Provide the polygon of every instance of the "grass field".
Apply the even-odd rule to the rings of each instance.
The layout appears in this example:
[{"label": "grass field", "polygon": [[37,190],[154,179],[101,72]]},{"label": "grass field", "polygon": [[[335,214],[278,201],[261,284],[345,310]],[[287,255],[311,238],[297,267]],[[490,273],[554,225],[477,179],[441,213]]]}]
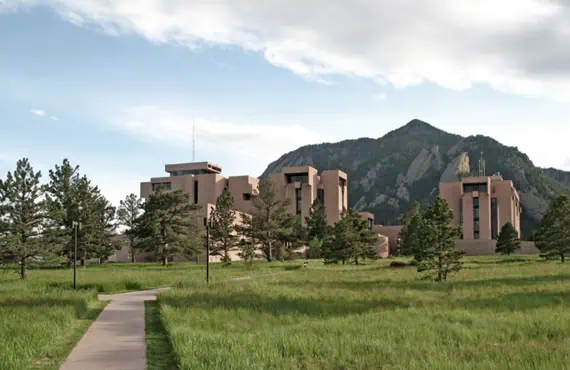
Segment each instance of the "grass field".
[{"label": "grass field", "polygon": [[[188,263],[164,267],[157,264],[109,264],[78,269],[78,291],[72,291],[72,269],[30,270],[28,281],[20,281],[13,271],[0,269],[0,369],[27,369],[38,368],[57,369],[104,306],[96,297],[98,292],[117,292],[167,286],[189,287],[205,285],[205,266]],[[218,265],[212,265],[211,282],[219,282],[229,279],[284,270],[284,266],[257,265],[252,269],[237,264],[224,270]]]},{"label": "grass field", "polygon": [[[162,321],[169,337],[177,362],[184,369],[570,369],[570,264],[541,261],[534,257],[518,258],[468,258],[465,269],[445,284],[421,280],[413,268],[389,269],[387,260],[360,267],[325,266],[313,261],[308,268],[252,279],[213,284],[209,287],[196,285],[161,295],[158,302]],[[163,340],[157,342],[166,348],[171,344]]]}]

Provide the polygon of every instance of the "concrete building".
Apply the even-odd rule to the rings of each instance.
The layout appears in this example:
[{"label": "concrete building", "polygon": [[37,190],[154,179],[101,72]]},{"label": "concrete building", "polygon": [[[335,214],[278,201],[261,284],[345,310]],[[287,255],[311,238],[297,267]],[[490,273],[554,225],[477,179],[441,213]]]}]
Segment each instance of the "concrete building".
[{"label": "concrete building", "polygon": [[[158,189],[175,190],[181,190],[190,194],[195,204],[201,205],[208,217],[211,208],[215,205],[217,198],[226,186],[233,196],[235,209],[240,212],[251,213],[252,197],[258,189],[259,179],[249,176],[237,176],[223,177],[221,166],[208,162],[191,163],[166,165],[165,169],[169,176],[152,178],[147,182],[141,183],[141,197],[146,198]],[[330,225],[336,223],[347,206],[348,202],[347,177],[346,173],[336,170],[323,171],[319,176],[317,169],[309,166],[284,168],[281,173],[270,175],[269,179],[275,186],[276,191],[282,199],[290,199],[289,209],[291,213],[299,215],[304,219],[308,216],[312,204],[318,196],[323,202],[327,212],[327,219]]]},{"label": "concrete building", "polygon": [[504,180],[501,175],[466,177],[454,182],[440,182],[440,197],[446,200],[454,214],[455,225],[460,225],[463,232],[462,239],[467,240],[496,240],[503,226],[509,222],[517,229],[520,238],[521,232],[521,212],[520,197],[511,180]]}]

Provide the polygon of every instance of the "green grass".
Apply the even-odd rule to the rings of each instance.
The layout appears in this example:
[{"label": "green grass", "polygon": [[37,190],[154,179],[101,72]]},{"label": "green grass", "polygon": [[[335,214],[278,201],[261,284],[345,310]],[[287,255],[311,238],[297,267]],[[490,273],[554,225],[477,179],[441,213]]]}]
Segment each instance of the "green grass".
[{"label": "green grass", "polygon": [[178,368],[178,366],[172,346],[163,326],[160,315],[158,303],[154,301],[145,302],[146,341],[147,345],[147,363],[148,369],[155,370],[168,370]]},{"label": "green grass", "polygon": [[360,267],[327,266],[314,262],[307,268],[246,280],[222,282],[207,287],[195,285],[159,296],[160,313],[181,369],[509,369],[570,369],[570,264],[543,262],[533,257],[495,258],[469,258],[464,270],[444,284],[421,280],[413,268],[389,269],[387,260]]},{"label": "green grass", "polygon": [[[29,271],[29,281],[20,281],[14,272],[0,268],[0,369],[30,369],[37,368],[58,369],[60,363],[65,359],[104,306],[97,298],[97,292],[118,292],[168,286],[189,287],[205,286],[205,266],[190,263],[180,263],[166,267],[156,264],[120,264],[92,265],[85,269],[78,268],[78,291],[72,291],[72,269],[46,269]],[[239,277],[269,274],[283,270],[283,265],[255,264],[252,269],[238,263],[229,268],[222,269],[220,265],[212,265],[211,278],[213,283]]]}]

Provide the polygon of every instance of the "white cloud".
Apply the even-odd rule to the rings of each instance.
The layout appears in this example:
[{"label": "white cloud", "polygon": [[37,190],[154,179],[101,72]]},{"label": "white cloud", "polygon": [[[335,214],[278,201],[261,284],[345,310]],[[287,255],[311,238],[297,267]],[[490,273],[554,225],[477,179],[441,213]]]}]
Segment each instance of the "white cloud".
[{"label": "white cloud", "polygon": [[196,138],[199,147],[218,148],[228,153],[235,152],[241,155],[267,160],[272,160],[286,152],[306,144],[321,142],[323,138],[316,132],[297,124],[285,125],[264,125],[218,121],[198,117],[194,118],[189,112],[157,106],[136,106],[126,110],[121,118],[115,121],[119,129],[133,135],[161,142],[167,144],[174,144],[181,147],[191,148],[194,122]]},{"label": "white cloud", "polygon": [[51,116],[50,118],[55,121],[60,121],[60,118],[59,118],[55,116]]},{"label": "white cloud", "polygon": [[41,109],[33,108],[32,110],[31,108],[29,112],[33,115],[40,117],[45,117],[47,115],[46,111]]},{"label": "white cloud", "polygon": [[373,94],[373,99],[379,101],[385,100],[387,97],[385,93],[378,93],[374,95]]},{"label": "white cloud", "polygon": [[137,34],[155,43],[180,43],[195,48],[207,45],[236,45],[246,50],[261,52],[270,63],[290,70],[303,77],[324,82],[331,75],[356,76],[401,87],[430,82],[455,90],[463,90],[481,82],[499,91],[570,100],[570,49],[566,46],[570,31],[570,6],[568,2],[540,0],[433,0],[427,1],[357,0],[353,1],[331,0],[312,0],[309,7],[305,0],[220,0],[212,3],[199,0],[0,0],[0,8],[15,10],[17,6],[46,5],[52,7],[65,19],[79,26],[96,27],[111,35]]}]

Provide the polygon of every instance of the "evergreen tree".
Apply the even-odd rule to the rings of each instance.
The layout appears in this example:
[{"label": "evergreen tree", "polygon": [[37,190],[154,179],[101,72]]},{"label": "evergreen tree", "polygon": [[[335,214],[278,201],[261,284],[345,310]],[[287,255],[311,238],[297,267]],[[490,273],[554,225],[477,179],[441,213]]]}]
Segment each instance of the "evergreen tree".
[{"label": "evergreen tree", "polygon": [[211,255],[218,255],[222,257],[222,265],[227,266],[231,264],[230,251],[235,248],[237,241],[237,237],[235,223],[236,213],[234,210],[234,201],[232,196],[227,187],[226,186],[216,201],[216,205],[211,215],[211,220],[212,224],[210,232],[210,236],[212,243]]},{"label": "evergreen tree", "polygon": [[298,255],[298,250],[306,245],[306,230],[302,222],[302,218],[297,215],[288,214],[284,222],[278,238],[279,240],[277,244],[278,248],[276,249],[278,254],[277,258],[281,260],[290,260],[296,258]]},{"label": "evergreen tree", "polygon": [[45,216],[43,196],[40,184],[41,172],[35,172],[27,158],[17,160],[17,166],[14,172],[8,172],[5,181],[0,180],[0,239],[1,255],[3,259],[19,264],[19,275],[22,280],[27,279],[27,272],[30,261],[45,256],[48,252],[41,242],[41,235]]},{"label": "evergreen tree", "polygon": [[502,228],[498,236],[496,247],[496,253],[506,254],[509,255],[521,249],[521,245],[518,233],[514,226],[508,221]]},{"label": "evergreen tree", "polygon": [[137,246],[144,250],[153,251],[156,255],[161,257],[163,265],[168,265],[169,258],[179,254],[189,255],[198,252],[200,247],[198,241],[201,234],[201,228],[196,221],[196,214],[199,208],[191,200],[190,195],[181,191],[159,191],[152,194],[143,206],[144,214],[136,221],[135,236],[139,241]]},{"label": "evergreen tree", "polygon": [[289,202],[281,200],[276,193],[274,185],[267,179],[262,179],[259,184],[259,188],[252,198],[252,221],[253,231],[255,238],[259,243],[262,252],[267,261],[271,262],[274,258],[274,253],[280,246],[280,238],[290,223],[290,216],[287,210]]},{"label": "evergreen tree", "polygon": [[255,238],[255,232],[256,228],[253,224],[253,219],[250,215],[246,214],[241,214],[241,224],[236,226],[236,230],[240,236],[240,241],[238,242],[239,254],[240,258],[246,262],[249,262],[250,266],[253,264],[253,260],[257,257],[257,242]]},{"label": "evergreen tree", "polygon": [[313,203],[308,217],[306,217],[306,242],[308,246],[307,254],[307,258],[321,258],[321,252],[325,239],[331,234],[331,229],[327,221],[326,214],[326,210],[321,200],[317,198]]},{"label": "evergreen tree", "polygon": [[117,211],[117,217],[120,224],[126,228],[124,233],[128,240],[129,252],[132,264],[135,262],[136,250],[136,238],[135,233],[136,221],[141,214],[143,203],[141,199],[136,194],[130,193],[125,199],[120,201],[119,207]]},{"label": "evergreen tree", "polygon": [[332,237],[325,239],[323,250],[323,256],[326,263],[335,263],[342,262],[342,264],[349,262],[359,264],[362,259],[368,258],[373,259],[377,257],[375,247],[377,240],[375,233],[369,228],[366,220],[361,217],[358,213],[350,208],[335,225],[332,231]]},{"label": "evergreen tree", "polygon": [[427,209],[422,219],[421,227],[419,233],[419,246],[415,256],[416,260],[420,262],[418,268],[418,272],[426,271],[437,281],[446,281],[449,274],[458,271],[462,268],[462,260],[463,252],[456,249],[456,240],[459,234],[459,229],[452,225],[453,218],[453,214],[445,200],[438,197],[433,206]]},{"label": "evergreen tree", "polygon": [[420,205],[416,200],[411,207],[402,218],[403,227],[399,235],[400,241],[399,254],[405,256],[412,256],[418,248],[419,242],[419,231],[421,227],[422,218],[420,212]]},{"label": "evergreen tree", "polygon": [[79,174],[79,166],[72,166],[68,160],[64,159],[61,165],[56,165],[54,170],[49,170],[49,181],[44,187],[49,223],[46,233],[46,240],[53,246],[60,250],[60,254],[67,257],[69,264],[73,258],[73,221],[79,221],[80,213],[76,195],[77,183],[80,179]]},{"label": "evergreen tree", "polygon": [[551,202],[549,209],[544,217],[540,228],[536,235],[536,246],[541,252],[541,256],[548,258],[560,258],[561,262],[565,262],[565,255],[570,253],[570,197],[563,195]]}]

